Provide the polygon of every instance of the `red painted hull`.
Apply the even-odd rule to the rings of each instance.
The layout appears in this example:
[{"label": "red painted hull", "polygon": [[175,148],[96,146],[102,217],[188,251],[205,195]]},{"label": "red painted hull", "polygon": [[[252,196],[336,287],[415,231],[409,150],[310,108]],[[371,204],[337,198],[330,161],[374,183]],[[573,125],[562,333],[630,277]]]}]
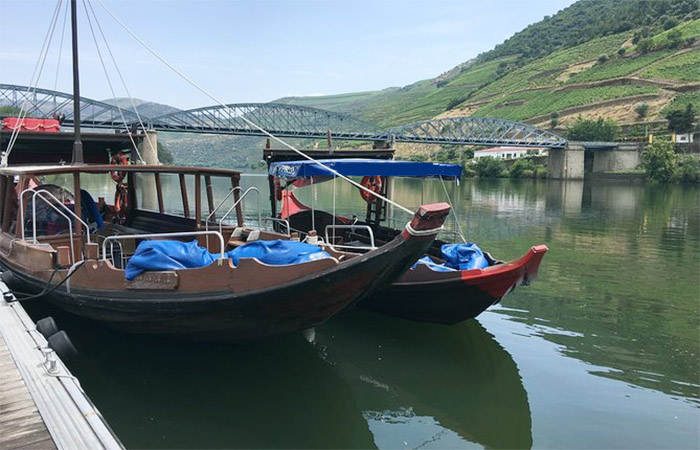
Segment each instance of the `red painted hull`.
[{"label": "red painted hull", "polygon": [[477,316],[490,306],[498,302],[517,287],[523,284],[527,285],[536,279],[541,261],[548,249],[545,245],[533,246],[522,258],[491,266],[487,268],[452,272],[436,272],[420,265],[414,270],[410,270],[389,287],[360,302],[359,306],[366,309],[390,315],[413,320],[446,324],[453,324]]}]

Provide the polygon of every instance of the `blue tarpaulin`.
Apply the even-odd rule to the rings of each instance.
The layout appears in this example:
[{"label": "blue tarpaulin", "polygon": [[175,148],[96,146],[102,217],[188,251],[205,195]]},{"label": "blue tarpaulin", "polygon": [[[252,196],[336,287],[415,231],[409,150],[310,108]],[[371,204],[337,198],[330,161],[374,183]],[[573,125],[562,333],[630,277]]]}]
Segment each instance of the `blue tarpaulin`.
[{"label": "blue tarpaulin", "polygon": [[148,240],[140,242],[134,254],[129,260],[125,270],[125,276],[127,280],[132,280],[137,276],[146,271],[162,271],[204,267],[210,265],[216,258],[206,249],[198,245],[196,240],[187,243],[178,241],[162,240]]},{"label": "blue tarpaulin", "polygon": [[[319,160],[319,162],[345,176],[386,176],[409,177],[460,177],[462,172],[462,165],[405,161],[366,159],[356,159]],[[313,177],[332,177],[335,173],[312,161],[305,160],[301,161],[277,162],[270,164],[269,174],[281,178],[288,180]]]},{"label": "blue tarpaulin", "polygon": [[330,254],[322,250],[319,246],[305,243],[279,240],[271,241],[254,241],[234,249],[227,253],[227,257],[231,258],[234,264],[237,265],[239,258],[255,258],[264,263],[270,265],[278,265],[297,264],[321,259],[332,258]]},{"label": "blue tarpaulin", "polygon": [[[146,271],[157,271],[187,269],[205,267],[209,265],[219,258],[219,254],[213,254],[203,247],[199,246],[197,240],[187,243],[178,241],[160,240],[150,240],[141,242],[125,268],[125,276],[127,280],[132,280],[137,276]],[[236,266],[241,258],[256,258],[267,265],[279,265],[296,264],[333,257],[316,245],[289,241],[275,240],[273,241],[256,241],[246,244],[226,253],[226,257],[230,258]]]},{"label": "blue tarpaulin", "polygon": [[473,243],[460,243],[456,244],[444,244],[441,248],[441,254],[446,263],[442,264],[437,264],[428,256],[424,257],[417,261],[412,268],[414,270],[417,264],[424,264],[434,271],[439,271],[443,272],[447,271],[460,270],[481,269],[489,266],[488,261],[479,247]]}]

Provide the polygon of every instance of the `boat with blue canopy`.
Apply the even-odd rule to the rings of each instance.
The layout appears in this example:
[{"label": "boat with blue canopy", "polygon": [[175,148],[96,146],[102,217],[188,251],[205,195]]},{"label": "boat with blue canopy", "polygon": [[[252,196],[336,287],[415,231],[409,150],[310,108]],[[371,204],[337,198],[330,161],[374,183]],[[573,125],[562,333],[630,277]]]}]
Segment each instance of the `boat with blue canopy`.
[{"label": "boat with blue canopy", "polygon": [[[455,164],[353,158],[323,160],[323,167],[312,161],[269,161],[268,173],[271,187],[271,210],[284,226],[303,237],[310,233],[323,235],[326,243],[338,249],[369,251],[382,246],[401,233],[400,227],[394,226],[388,212],[388,204],[382,198],[392,198],[393,179],[397,177],[430,178],[439,180],[443,187],[447,203],[452,203],[445,181],[459,182],[463,167]],[[360,302],[361,307],[391,315],[421,321],[450,324],[475,317],[521,285],[527,285],[536,279],[541,260],[548,249],[543,245],[533,246],[523,257],[509,261],[502,261],[481,250],[476,244],[467,241],[459,222],[455,220],[456,231],[452,232],[452,239],[436,239],[423,257],[391,285]],[[366,203],[365,219],[343,217],[335,212],[336,198],[331,212],[317,209],[313,199],[311,205],[305,205],[294,194],[295,189],[332,180],[340,176],[362,177],[360,195]]]}]

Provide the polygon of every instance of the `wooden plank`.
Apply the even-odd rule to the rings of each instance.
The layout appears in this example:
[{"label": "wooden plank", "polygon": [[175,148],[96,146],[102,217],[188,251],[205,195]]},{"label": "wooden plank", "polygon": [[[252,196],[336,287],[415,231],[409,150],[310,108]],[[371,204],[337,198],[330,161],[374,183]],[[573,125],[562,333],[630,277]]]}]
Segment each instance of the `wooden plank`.
[{"label": "wooden plank", "polygon": [[183,207],[184,217],[190,219],[190,212],[187,193],[185,174],[179,174],[179,178]]},{"label": "wooden plank", "polygon": [[0,448],[15,450],[35,448],[48,449],[57,449],[37,408],[6,345],[4,340],[0,335],[0,372],[2,376],[0,380],[0,430]]}]

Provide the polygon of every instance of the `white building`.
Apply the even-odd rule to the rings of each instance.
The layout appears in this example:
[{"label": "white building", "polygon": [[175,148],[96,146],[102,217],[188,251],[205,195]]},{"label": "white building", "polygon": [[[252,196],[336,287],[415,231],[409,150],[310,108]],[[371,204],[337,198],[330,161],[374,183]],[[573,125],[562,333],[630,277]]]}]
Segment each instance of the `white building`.
[{"label": "white building", "polygon": [[539,155],[546,155],[546,148],[533,148],[511,147],[495,147],[474,151],[474,159],[477,159],[485,157],[491,157],[501,159],[515,159],[527,156],[529,150],[530,154]]}]

